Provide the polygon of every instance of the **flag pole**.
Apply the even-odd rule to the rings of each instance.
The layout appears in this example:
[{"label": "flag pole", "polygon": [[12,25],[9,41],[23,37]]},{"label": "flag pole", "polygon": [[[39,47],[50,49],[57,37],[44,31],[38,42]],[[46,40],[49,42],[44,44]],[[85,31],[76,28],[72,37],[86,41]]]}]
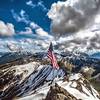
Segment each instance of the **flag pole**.
[{"label": "flag pole", "polygon": [[52,74],[53,78],[54,81],[55,78],[55,74],[54,76],[55,72],[54,74],[55,68],[58,69],[59,67],[59,65],[58,65],[56,57],[54,53],[53,52],[53,46],[51,41],[50,44],[48,51],[47,56],[50,60],[52,65],[53,71],[53,76]]}]

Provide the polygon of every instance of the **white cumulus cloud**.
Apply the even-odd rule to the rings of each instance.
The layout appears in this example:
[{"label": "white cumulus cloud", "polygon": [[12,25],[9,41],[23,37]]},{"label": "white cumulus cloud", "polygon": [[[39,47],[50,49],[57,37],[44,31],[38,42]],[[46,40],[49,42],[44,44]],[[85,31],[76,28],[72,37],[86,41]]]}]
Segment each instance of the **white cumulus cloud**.
[{"label": "white cumulus cloud", "polygon": [[66,38],[61,37],[58,41],[58,43],[62,44],[61,45],[61,49],[65,50],[66,52],[66,50],[71,51],[78,51],[83,52],[81,51],[85,52],[94,51],[99,51],[100,49],[100,30],[92,32],[93,31],[87,30],[83,30],[79,32],[78,32],[75,34],[71,36],[65,37]]},{"label": "white cumulus cloud", "polygon": [[2,21],[0,21],[0,35],[3,36],[11,36],[15,34],[14,25],[10,23],[7,23],[7,24]]},{"label": "white cumulus cloud", "polygon": [[41,36],[48,36],[48,33],[41,28],[39,28],[35,30],[36,33]]},{"label": "white cumulus cloud", "polygon": [[32,34],[33,32],[31,28],[29,27],[25,27],[25,31],[22,31],[18,33],[20,34]]},{"label": "white cumulus cloud", "polygon": [[31,22],[30,25],[31,28],[35,30],[36,34],[42,36],[48,36],[48,32],[44,31],[45,30],[34,22]]},{"label": "white cumulus cloud", "polygon": [[[58,36],[57,35],[61,37],[57,40],[59,47],[59,49],[66,51],[79,51],[83,52],[94,51],[100,51],[100,0],[67,0],[65,1],[58,1],[57,3],[53,3],[50,10],[49,11],[47,15],[51,20],[51,32],[56,34],[54,35]],[[65,37],[61,36],[64,35]]]},{"label": "white cumulus cloud", "polygon": [[47,15],[48,15],[48,17],[52,20],[51,27],[51,31],[54,33],[64,34],[68,33],[66,34],[72,33],[84,28],[84,27],[88,26],[89,23],[93,21],[93,18],[95,14],[96,14],[99,9],[100,4],[100,0],[69,0],[65,1],[58,1],[57,3],[53,3],[50,10],[49,11]]},{"label": "white cumulus cloud", "polygon": [[38,25],[34,22],[30,22],[30,26],[32,29],[36,29],[40,27],[39,25]]}]

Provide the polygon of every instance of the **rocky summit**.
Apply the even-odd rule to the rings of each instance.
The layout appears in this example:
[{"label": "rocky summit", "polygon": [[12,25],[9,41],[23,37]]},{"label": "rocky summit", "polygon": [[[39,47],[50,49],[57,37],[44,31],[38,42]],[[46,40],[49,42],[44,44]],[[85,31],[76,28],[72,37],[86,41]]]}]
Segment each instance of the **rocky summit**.
[{"label": "rocky summit", "polygon": [[49,91],[47,95],[45,100],[99,100],[100,98],[100,97],[96,90],[92,87],[88,81],[84,78],[83,77],[82,75],[78,73],[79,74],[74,74],[69,76],[65,81],[60,82],[60,81],[53,86],[51,86]]},{"label": "rocky summit", "polygon": [[[93,72],[90,78],[94,78],[98,76],[99,76],[99,71],[96,71],[99,65],[99,59],[97,60],[93,58],[93,59],[88,57],[90,56],[83,54],[74,54],[70,55],[70,56],[65,53],[57,54],[56,55],[58,59],[58,63],[60,66],[60,68],[59,69],[55,69],[50,65],[50,61],[49,60],[46,56],[46,53],[42,52],[37,53],[19,52],[11,52],[13,53],[9,53],[3,54],[0,58],[0,100],[100,100],[100,96],[99,94],[91,84],[86,76],[82,72],[83,69],[81,68],[85,68],[85,72],[87,73],[87,67],[83,67],[84,64],[83,64],[86,60],[87,58],[87,65],[91,65],[95,64],[95,66],[90,68],[94,68],[95,74]],[[76,63],[77,61],[77,60],[83,65],[81,66]],[[90,63],[91,60],[94,63]],[[80,68],[80,70],[77,70],[77,68]]]}]

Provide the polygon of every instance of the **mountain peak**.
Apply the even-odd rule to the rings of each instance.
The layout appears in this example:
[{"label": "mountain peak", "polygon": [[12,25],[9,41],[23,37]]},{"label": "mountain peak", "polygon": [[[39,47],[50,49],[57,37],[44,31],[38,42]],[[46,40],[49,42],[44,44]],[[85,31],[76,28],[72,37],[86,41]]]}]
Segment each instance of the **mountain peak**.
[{"label": "mountain peak", "polygon": [[70,76],[69,75],[69,79],[68,77],[69,81],[67,80],[68,81],[63,82],[59,82],[56,84],[54,85],[56,86],[51,86],[50,90],[49,91],[45,100],[51,100],[52,97],[52,100],[100,100],[100,97],[96,90],[90,85],[89,81],[84,78],[79,72],[78,74],[74,74]]}]

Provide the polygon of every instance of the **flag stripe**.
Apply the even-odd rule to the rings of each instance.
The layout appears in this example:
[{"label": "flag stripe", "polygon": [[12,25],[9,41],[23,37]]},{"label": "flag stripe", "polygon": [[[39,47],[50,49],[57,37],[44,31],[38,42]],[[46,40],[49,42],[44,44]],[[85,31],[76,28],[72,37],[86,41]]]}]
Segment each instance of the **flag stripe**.
[{"label": "flag stripe", "polygon": [[52,43],[51,43],[48,50],[48,54],[47,55],[50,60],[53,67],[53,68],[57,68],[58,70],[59,66],[57,63],[57,60],[55,54],[54,56],[53,50]]}]

